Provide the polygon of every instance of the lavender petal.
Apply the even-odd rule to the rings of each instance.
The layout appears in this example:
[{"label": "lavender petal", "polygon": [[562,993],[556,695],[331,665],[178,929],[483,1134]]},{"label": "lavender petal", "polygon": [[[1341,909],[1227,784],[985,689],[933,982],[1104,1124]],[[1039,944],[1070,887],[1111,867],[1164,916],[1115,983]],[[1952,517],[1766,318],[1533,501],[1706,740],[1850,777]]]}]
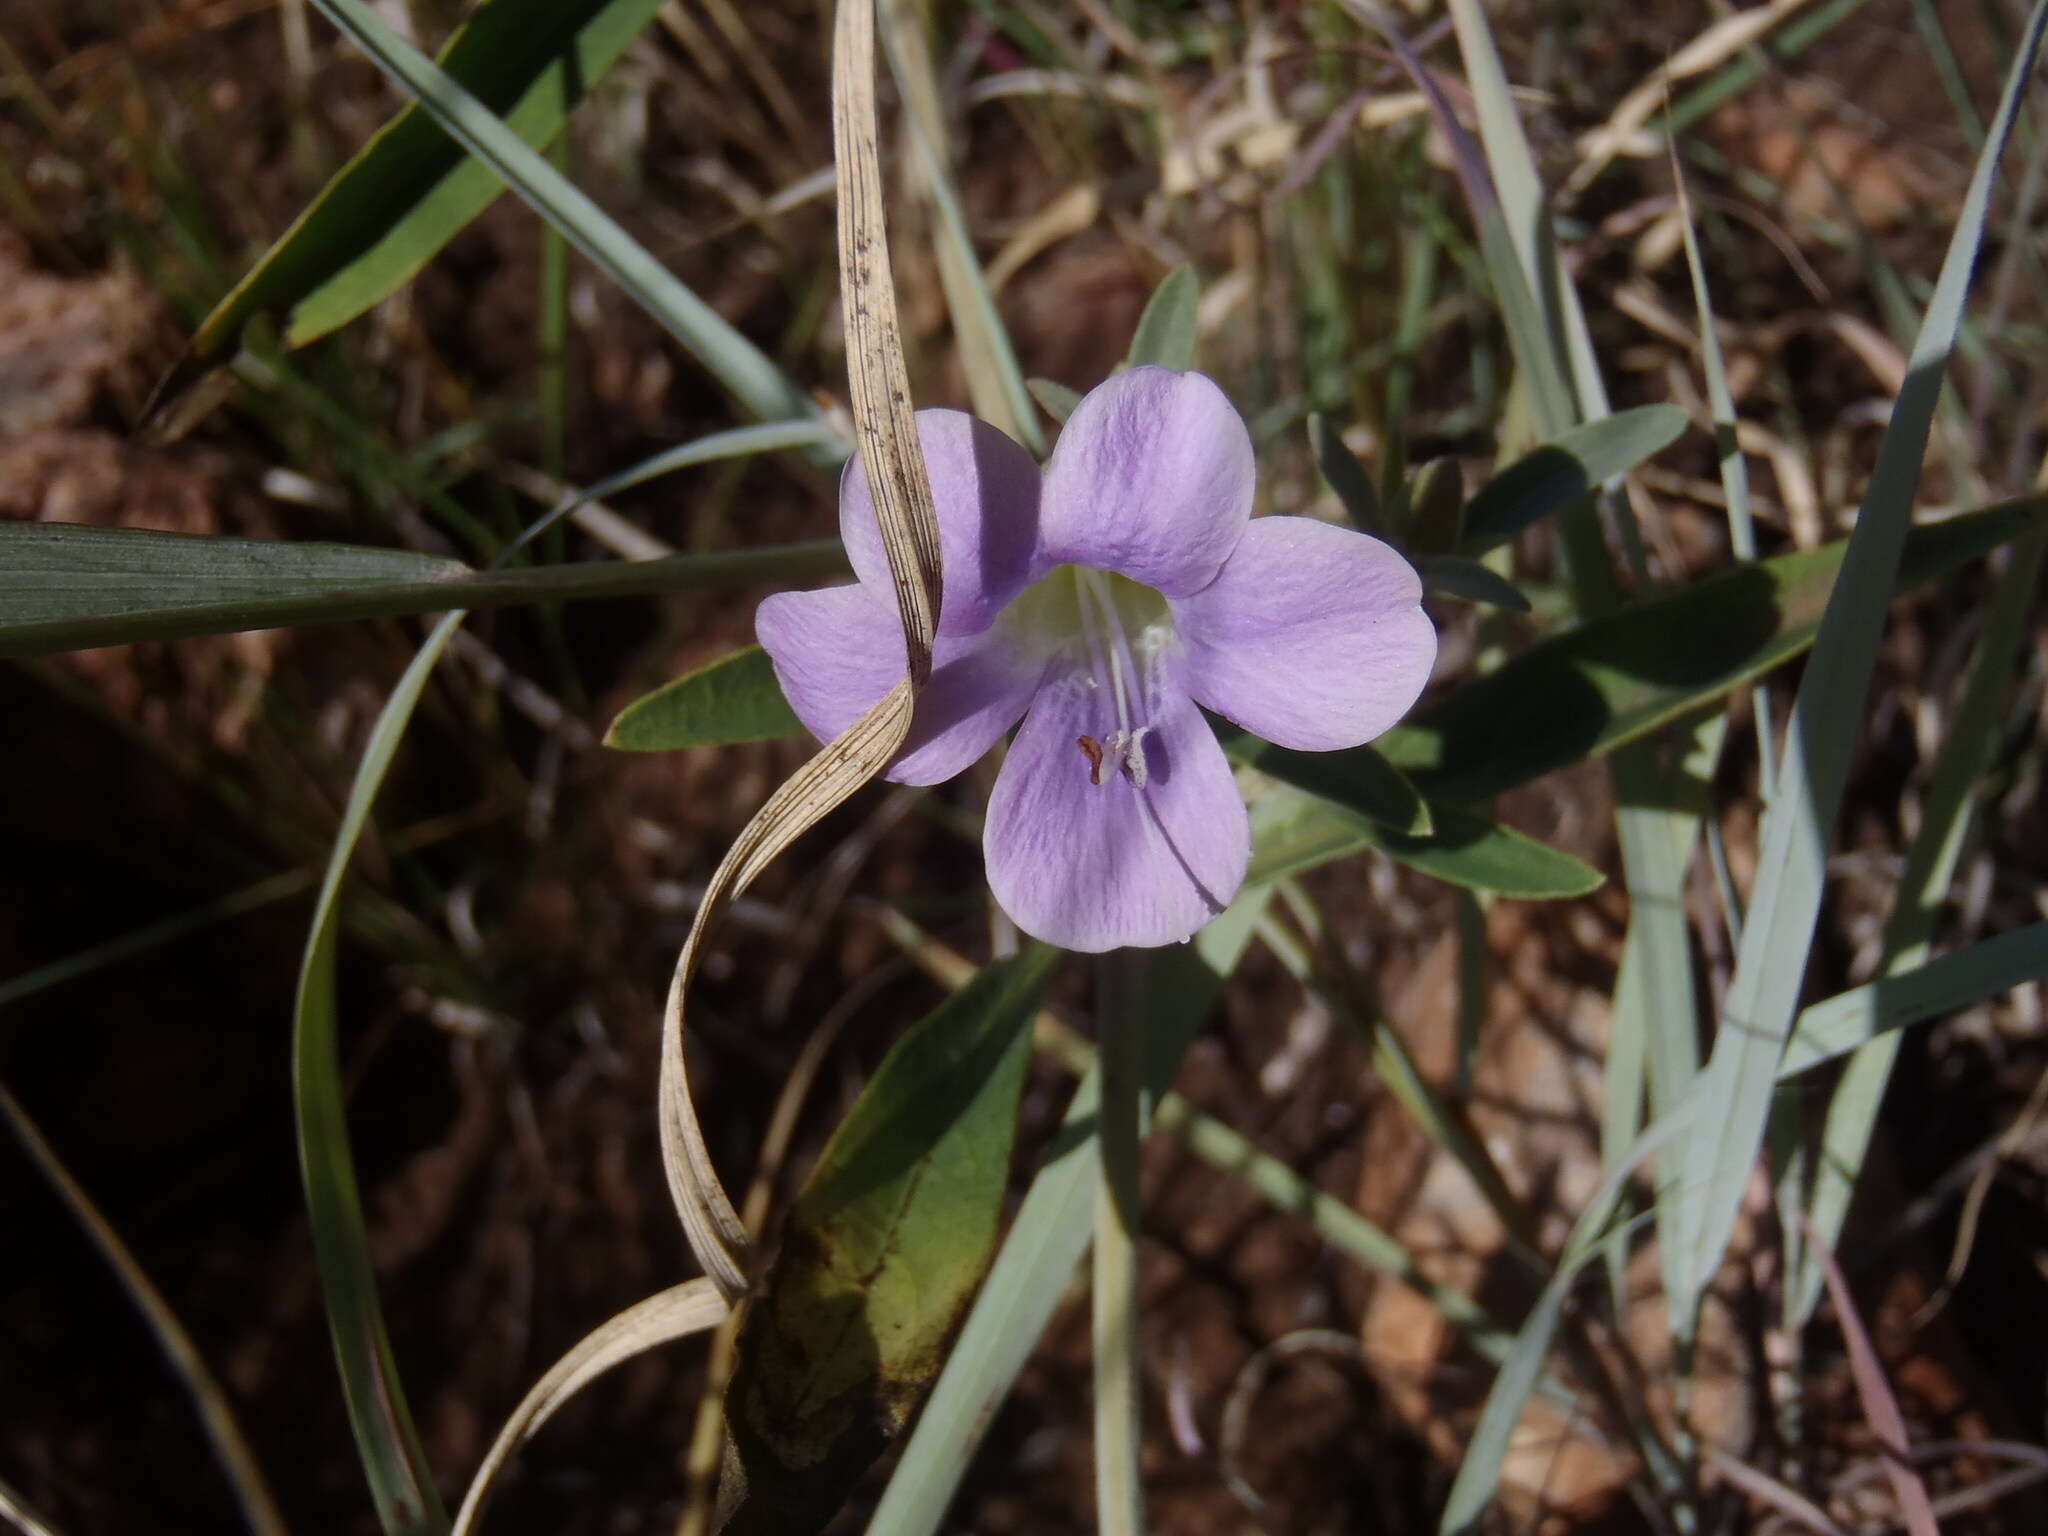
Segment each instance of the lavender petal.
[{"label": "lavender petal", "polygon": [[1324,751],[1359,745],[1387,730],[1410,708],[1428,680],[1436,656],[1436,633],[1421,605],[1421,583],[1410,563],[1387,544],[1366,534],[1305,517],[1266,517],[1253,520],[1213,584],[1172,604],[1186,685],[1199,702],[1276,744],[1297,750]]},{"label": "lavender petal", "polygon": [[[907,661],[898,616],[889,598],[864,585],[771,595],[760,605],[755,626],[787,699],[806,727],[823,742],[836,737],[907,674]],[[1028,706],[1044,668],[992,635],[941,636],[934,647],[934,671],[918,701],[907,743],[883,776],[898,783],[929,785],[954,777],[991,749]]]},{"label": "lavender petal", "polygon": [[1206,721],[1183,694],[1162,698],[1141,746],[1145,783],[1141,790],[1110,753],[1095,784],[1083,737],[1099,747],[1117,730],[1112,702],[1082,675],[1068,671],[1041,688],[1005,760],[990,799],[984,838],[988,876],[995,898],[1021,929],[1044,941],[1087,953],[1127,946],[1156,946],[1184,940],[1227,905],[1242,883],[1249,856],[1249,820],[1228,765]]},{"label": "lavender petal", "polygon": [[[1043,572],[1034,568],[1038,526],[1039,468],[1028,452],[993,426],[961,411],[935,409],[917,412],[916,421],[928,471],[940,533],[944,586],[940,634],[967,635],[985,632],[1000,611],[1027,582]],[[858,456],[848,466],[841,484],[841,534],[854,572],[863,585],[886,595],[893,586],[864,465]]]},{"label": "lavender petal", "polygon": [[1076,563],[1114,571],[1175,597],[1208,584],[1236,544],[1251,514],[1255,472],[1252,446],[1243,420],[1214,382],[1198,373],[1140,366],[1116,375],[1089,393],[1069,417],[1046,469],[1040,508],[1040,539],[1050,563]]}]

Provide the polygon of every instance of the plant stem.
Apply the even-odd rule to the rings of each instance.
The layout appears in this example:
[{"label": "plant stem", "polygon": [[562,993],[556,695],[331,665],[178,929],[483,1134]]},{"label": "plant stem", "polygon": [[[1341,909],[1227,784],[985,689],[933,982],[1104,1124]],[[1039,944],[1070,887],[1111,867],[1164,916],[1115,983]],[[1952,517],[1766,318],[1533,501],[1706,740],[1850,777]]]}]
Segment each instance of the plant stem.
[{"label": "plant stem", "polygon": [[1137,1334],[1137,1239],[1140,1227],[1139,1158],[1145,1118],[1142,1023],[1144,1013],[1140,1007],[1146,962],[1142,952],[1121,950],[1102,957],[1097,969],[1097,1015],[1102,1081],[1098,1134],[1101,1167],[1093,1261],[1093,1340],[1095,1356],[1095,1445],[1098,1527],[1103,1536],[1141,1536],[1145,1529],[1141,1464],[1142,1435]]}]

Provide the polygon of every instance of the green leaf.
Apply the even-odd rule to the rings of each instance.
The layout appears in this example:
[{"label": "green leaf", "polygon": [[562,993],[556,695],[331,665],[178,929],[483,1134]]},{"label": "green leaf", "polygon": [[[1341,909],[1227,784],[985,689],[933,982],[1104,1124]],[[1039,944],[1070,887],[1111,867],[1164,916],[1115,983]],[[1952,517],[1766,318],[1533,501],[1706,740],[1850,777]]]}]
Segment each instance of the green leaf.
[{"label": "green leaf", "polygon": [[366,593],[456,580],[471,573],[461,562],[400,550],[324,543],[253,540],[68,524],[8,522],[0,525],[0,637],[70,622],[276,602],[314,607],[345,592]]},{"label": "green leaf", "polygon": [[1080,393],[1064,385],[1048,379],[1034,377],[1027,381],[1027,389],[1040,406],[1056,421],[1064,423],[1078,405],[1082,397]]},{"label": "green leaf", "polygon": [[1422,558],[1416,565],[1426,590],[1513,612],[1529,612],[1531,606],[1527,597],[1504,577],[1478,561],[1455,555],[1438,555]]},{"label": "green leaf", "polygon": [[1387,520],[1369,474],[1344,442],[1338,429],[1324,414],[1310,413],[1307,426],[1311,449],[1321,476],[1359,528],[1383,538],[1387,536]]},{"label": "green leaf", "polygon": [[720,1501],[738,1497],[728,1536],[822,1530],[872,1461],[904,1429],[944,1362],[944,1350],[989,1266],[1008,1177],[1018,1101],[1030,1052],[1030,1022],[1060,951],[1036,945],[1012,960],[994,962],[896,1044],[831,1140],[791,1213],[776,1262],[748,1315],[726,1407],[733,1451]]},{"label": "green leaf", "polygon": [[1394,832],[1425,836],[1432,829],[1429,807],[1404,776],[1368,745],[1338,753],[1308,753],[1278,747],[1246,732],[1234,732],[1226,725],[1222,730],[1224,750],[1231,759],[1334,804],[1356,812]]},{"label": "green leaf", "polygon": [[1169,272],[1154,291],[1133,334],[1124,366],[1156,365],[1178,370],[1192,369],[1196,350],[1200,282],[1192,268],[1184,265]]},{"label": "green leaf", "polygon": [[[1377,740],[1375,747],[1432,802],[1478,803],[1558,768],[1615,750],[1780,665],[1810,647],[1847,545],[1838,540],[1818,550],[1791,554],[1724,572],[1671,595],[1636,604],[1541,644],[1486,676],[1465,685]],[[1899,592],[1948,574],[2042,522],[2048,499],[2031,496],[1914,529],[1908,537],[1896,587]]]},{"label": "green leaf", "polygon": [[1431,808],[1435,829],[1430,837],[1406,837],[1389,831],[1349,809],[1288,786],[1275,787],[1253,805],[1254,853],[1246,883],[1277,880],[1368,848],[1376,848],[1396,860],[1450,884],[1520,899],[1558,899],[1584,895],[1604,883],[1600,872],[1579,859],[1469,811],[1438,805]]},{"label": "green leaf", "polygon": [[182,636],[488,607],[821,579],[848,569],[837,540],[717,554],[476,572],[456,562],[406,552],[354,546],[202,536],[57,524],[0,523],[0,656],[27,655]]},{"label": "green leaf", "polygon": [[1825,886],[1828,845],[1844,794],[1892,593],[1896,592],[1927,445],[1984,232],[1993,183],[2048,26],[2048,0],[2038,0],[2015,52],[1994,124],[1979,155],[1872,471],[1871,479],[1799,689],[1764,823],[1749,910],[1711,1056],[1700,1077],[1701,1119],[1668,1173],[1681,1192],[1682,1222],[1659,1238],[1679,1244],[1686,1290],[1670,1299],[1675,1312],[1691,1312],[1719,1267],[1764,1137],[1776,1068],[1793,1025]]},{"label": "green leaf", "polygon": [[694,746],[725,745],[766,740],[799,733],[803,727],[785,699],[766,653],[758,644],[712,662],[649,693],[625,707],[615,719],[604,740],[607,746],[632,751],[662,751]]},{"label": "green leaf", "polygon": [[[257,265],[209,315],[156,395],[166,401],[234,353],[246,323],[259,313],[274,317],[285,345],[300,347],[346,324],[412,278],[425,263],[505,189],[498,177],[454,142],[415,103],[395,116],[329,183]],[[440,57],[440,66],[529,145],[544,145],[559,133],[570,112],[659,9],[660,0],[486,0],[454,36]]]},{"label": "green leaf", "polygon": [[[470,93],[397,35],[361,0],[313,0],[318,7],[439,124],[616,283],[760,419],[821,418],[820,406],[765,354],[680,281],[608,215]],[[823,465],[843,460],[850,444],[822,442],[808,454]]]},{"label": "green leaf", "polygon": [[1433,807],[1434,831],[1427,839],[1380,833],[1379,847],[1391,857],[1451,884],[1521,899],[1558,899],[1584,895],[1605,883],[1602,873],[1575,857],[1489,819],[1450,807]]},{"label": "green leaf", "polygon": [[1956,1011],[2048,975],[2048,923],[2036,923],[1976,943],[1898,974],[1885,976],[1802,1009],[1776,1072],[1780,1082],[1854,1051],[1866,1043],[1926,1019]]},{"label": "green leaf", "polygon": [[1657,404],[1627,410],[1575,427],[1515,462],[1490,480],[1466,505],[1463,522],[1463,552],[1483,552],[1592,491],[1611,478],[1638,465],[1674,441],[1688,425],[1685,412],[1675,405]]},{"label": "green leaf", "polygon": [[[1063,1295],[1089,1241],[1100,1171],[1095,1142],[1100,1073],[1092,1072],[1081,1082],[943,1370],[941,1377],[867,1529],[870,1536],[927,1536],[938,1530],[969,1460]],[[1188,1045],[1241,957],[1271,890],[1247,885],[1229,909],[1199,932],[1192,943],[1163,950],[1151,981],[1151,1010],[1143,1034],[1148,1054],[1147,1083],[1154,1095],[1164,1094]]]},{"label": "green leaf", "polygon": [[382,1321],[367,1229],[347,1133],[347,1103],[341,1064],[337,983],[341,890],[351,857],[430,674],[466,615],[458,611],[441,618],[405,671],[375,722],[347,798],[320,889],[302,962],[293,1009],[293,1084],[301,1169],[314,1252],[351,1425],[381,1523],[388,1536],[436,1536],[448,1528],[427,1459],[412,1423],[396,1361]]}]

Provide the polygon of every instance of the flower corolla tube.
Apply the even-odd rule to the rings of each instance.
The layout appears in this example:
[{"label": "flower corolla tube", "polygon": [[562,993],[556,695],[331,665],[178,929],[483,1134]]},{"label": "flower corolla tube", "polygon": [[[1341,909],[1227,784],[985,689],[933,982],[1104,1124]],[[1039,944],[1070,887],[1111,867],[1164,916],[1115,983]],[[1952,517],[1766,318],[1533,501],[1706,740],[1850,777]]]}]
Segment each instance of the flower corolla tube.
[{"label": "flower corolla tube", "polygon": [[[942,542],[944,589],[929,686],[919,695],[908,740],[884,776],[917,786],[958,775],[1022,721],[991,791],[984,831],[987,874],[995,899],[1025,933],[1087,953],[1183,941],[1232,901],[1248,869],[1250,822],[1231,770],[1201,706],[1282,747],[1319,752],[1362,744],[1389,728],[1415,701],[1432,669],[1437,644],[1414,568],[1390,545],[1357,531],[1299,515],[1252,517],[1255,461],[1246,425],[1215,383],[1201,374],[1144,366],[1116,374],[1077,404],[1044,468],[1001,431],[963,412],[929,409],[916,415]],[[856,584],[771,596],[759,606],[756,629],[788,701],[809,731],[830,741],[906,675],[906,652],[870,487],[857,459],[841,483],[841,532]]]}]

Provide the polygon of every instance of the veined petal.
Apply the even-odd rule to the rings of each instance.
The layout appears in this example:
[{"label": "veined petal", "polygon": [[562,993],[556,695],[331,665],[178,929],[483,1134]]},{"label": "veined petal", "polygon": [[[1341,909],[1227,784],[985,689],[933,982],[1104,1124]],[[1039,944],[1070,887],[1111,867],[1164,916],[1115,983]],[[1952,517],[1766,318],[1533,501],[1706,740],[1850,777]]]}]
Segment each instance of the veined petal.
[{"label": "veined petal", "polygon": [[1212,584],[1172,603],[1186,686],[1198,701],[1275,744],[1296,750],[1321,751],[1356,746],[1381,734],[1408,710],[1428,680],[1436,655],[1436,632],[1421,606],[1421,584],[1412,566],[1395,549],[1368,535],[1306,517],[1266,517],[1253,520]]},{"label": "veined petal", "polygon": [[[788,701],[805,726],[822,741],[831,741],[907,674],[907,658],[898,617],[890,599],[863,585],[771,595],[760,606],[755,627]],[[883,777],[902,784],[933,785],[955,776],[987,752],[1026,710],[1045,668],[992,635],[942,636],[935,645],[932,678],[919,696],[908,740]]]},{"label": "veined petal", "polygon": [[1247,814],[1224,755],[1203,717],[1184,695],[1163,699],[1141,744],[1145,767],[1142,789],[1111,758],[1103,762],[1100,783],[1091,782],[1091,759],[1079,739],[1101,744],[1117,729],[1113,703],[1083,675],[1071,671],[1051,679],[1039,692],[1004,762],[990,799],[985,829],[986,870],[995,898],[1021,929],[1045,941],[1085,953],[1184,941],[1234,899],[1247,867],[1250,841]]},{"label": "veined petal", "polygon": [[1172,596],[1193,592],[1209,583],[1232,550],[1251,516],[1255,475],[1253,449],[1244,422],[1216,384],[1204,375],[1146,365],[1117,374],[1084,397],[1065,425],[1046,469],[1040,508],[1040,541],[1046,560],[1111,570]]},{"label": "veined petal", "polygon": [[[916,412],[919,439],[925,457],[940,534],[944,588],[940,634],[970,635],[985,631],[1003,606],[1036,574],[1031,563],[1037,544],[1039,468],[1028,452],[995,427],[960,411],[932,409]],[[848,463],[841,486],[841,534],[852,568],[862,584],[881,594],[893,594],[892,581],[863,460],[857,457]]]}]

